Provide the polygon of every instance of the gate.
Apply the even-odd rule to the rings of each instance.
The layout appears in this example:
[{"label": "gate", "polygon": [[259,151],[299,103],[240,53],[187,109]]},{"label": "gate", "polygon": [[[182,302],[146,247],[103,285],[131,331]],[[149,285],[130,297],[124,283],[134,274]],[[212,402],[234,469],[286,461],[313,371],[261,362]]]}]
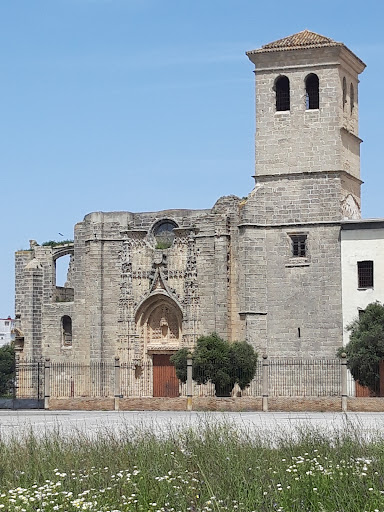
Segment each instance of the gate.
[{"label": "gate", "polygon": [[153,354],[153,397],[177,397],[180,395],[179,390],[179,381],[176,375],[175,367],[170,363],[170,354]]},{"label": "gate", "polygon": [[0,397],[0,409],[44,409],[44,362],[37,360],[20,360],[14,357],[13,366],[13,372],[9,373],[6,380],[6,384],[2,387]]}]

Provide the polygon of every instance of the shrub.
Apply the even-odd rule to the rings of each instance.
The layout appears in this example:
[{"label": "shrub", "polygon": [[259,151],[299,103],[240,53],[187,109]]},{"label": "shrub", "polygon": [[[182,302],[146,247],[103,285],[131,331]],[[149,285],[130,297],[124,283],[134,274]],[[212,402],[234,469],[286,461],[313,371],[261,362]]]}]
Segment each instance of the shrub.
[{"label": "shrub", "polygon": [[362,316],[351,323],[347,328],[351,333],[349,342],[345,347],[341,347],[338,351],[338,356],[345,352],[347,356],[347,367],[349,368],[354,379],[359,381],[361,385],[369,387],[370,390],[377,391],[379,384],[379,372],[378,370],[379,362],[384,359],[384,306],[378,302],[368,304]]},{"label": "shrub", "polygon": [[45,242],[41,244],[43,246],[41,247],[49,246],[53,247],[63,245],[69,244],[73,244],[75,240],[67,239],[66,240],[62,240],[58,241],[50,240]]},{"label": "shrub", "polygon": [[[198,339],[193,355],[193,380],[199,384],[206,384],[209,380],[215,385],[216,395],[221,396],[229,395],[236,382],[242,390],[246,388],[252,380],[256,371],[257,355],[252,346],[245,342],[236,342],[230,343],[222,339],[215,333],[205,336],[203,336]],[[184,347],[171,357],[171,362],[175,365],[177,377],[183,382],[186,382],[187,375],[186,368],[188,351]]]},{"label": "shrub", "polygon": [[13,345],[5,345],[0,348],[0,395],[7,395],[11,393],[14,379],[15,375],[15,354]]}]

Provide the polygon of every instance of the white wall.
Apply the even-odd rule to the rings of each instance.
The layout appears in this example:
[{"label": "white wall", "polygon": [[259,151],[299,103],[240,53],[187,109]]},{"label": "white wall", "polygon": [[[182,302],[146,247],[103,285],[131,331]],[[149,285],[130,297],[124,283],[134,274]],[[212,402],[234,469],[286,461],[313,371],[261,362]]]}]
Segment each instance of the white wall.
[{"label": "white wall", "polygon": [[[341,236],[342,290],[343,312],[343,340],[344,346],[349,340],[349,333],[345,329],[350,322],[357,318],[359,309],[365,309],[369,303],[376,301],[384,302],[384,223],[381,219],[380,221],[366,222],[362,221],[360,226],[355,229],[341,229]],[[374,261],[373,266],[374,277],[373,280],[374,287],[366,289],[358,289],[358,279],[357,262],[369,260]]]},{"label": "white wall", "polygon": [[9,318],[5,319],[0,319],[0,347],[11,342],[11,329],[13,329],[14,325],[14,320],[13,320]]}]

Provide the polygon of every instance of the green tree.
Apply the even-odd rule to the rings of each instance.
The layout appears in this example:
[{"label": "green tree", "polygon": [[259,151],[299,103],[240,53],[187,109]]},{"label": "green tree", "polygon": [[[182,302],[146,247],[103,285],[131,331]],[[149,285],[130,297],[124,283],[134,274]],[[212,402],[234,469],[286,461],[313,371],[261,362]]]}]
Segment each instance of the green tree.
[{"label": "green tree", "polygon": [[[250,383],[256,373],[257,355],[252,346],[245,342],[236,342],[230,343],[222,339],[215,333],[205,336],[198,338],[193,354],[193,380],[199,384],[204,384],[210,381],[215,385],[216,395],[221,396],[229,395],[236,382],[243,391]],[[186,382],[187,374],[186,370],[188,350],[183,348],[171,357],[171,362],[175,365],[177,377],[183,382]]]},{"label": "green tree", "polygon": [[341,347],[338,351],[338,356],[345,352],[347,356],[347,367],[349,368],[354,379],[359,381],[361,385],[366,386],[373,391],[377,391],[379,384],[379,362],[384,359],[384,306],[377,301],[368,305],[360,318],[353,321],[347,328],[350,333],[350,341],[345,347]]},{"label": "green tree", "polygon": [[0,396],[9,395],[12,391],[12,387],[15,375],[15,354],[13,345],[5,345],[0,348]]},{"label": "green tree", "polygon": [[170,359],[171,363],[175,366],[176,372],[178,379],[185,383],[187,380],[187,358],[189,352],[187,348],[182,348],[172,355]]}]

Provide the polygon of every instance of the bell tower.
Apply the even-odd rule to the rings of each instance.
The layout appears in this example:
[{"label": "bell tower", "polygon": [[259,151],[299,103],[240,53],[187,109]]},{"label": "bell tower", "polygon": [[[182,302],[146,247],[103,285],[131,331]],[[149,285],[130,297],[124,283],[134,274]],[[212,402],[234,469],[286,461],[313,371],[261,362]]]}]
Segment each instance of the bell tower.
[{"label": "bell tower", "polygon": [[268,44],[246,54],[255,66],[256,92],[256,142],[255,187],[241,206],[239,230],[239,259],[242,270],[239,288],[242,335],[261,352],[278,357],[281,353],[295,357],[334,357],[336,348],[341,345],[343,332],[341,298],[340,224],[343,219],[360,219],[360,140],[358,136],[358,77],[365,67],[364,63],[343,44],[305,29],[304,31]]},{"label": "bell tower", "polygon": [[[270,183],[285,183],[286,192],[291,194],[290,200],[294,204],[296,195],[305,201],[305,191],[311,188],[304,176],[314,184],[317,178],[323,181],[328,177],[332,182],[333,192],[338,192],[338,197],[320,198],[325,210],[332,211],[332,219],[360,218],[360,140],[358,136],[358,75],[365,69],[365,64],[343,44],[313,32],[306,30],[265,45],[246,54],[255,65],[256,89],[256,159],[255,178],[257,184]],[[327,214],[315,207],[316,203],[312,201],[313,213],[317,220]],[[313,189],[309,199],[315,199],[316,193]],[[296,211],[296,220],[301,220],[302,216]]]}]

